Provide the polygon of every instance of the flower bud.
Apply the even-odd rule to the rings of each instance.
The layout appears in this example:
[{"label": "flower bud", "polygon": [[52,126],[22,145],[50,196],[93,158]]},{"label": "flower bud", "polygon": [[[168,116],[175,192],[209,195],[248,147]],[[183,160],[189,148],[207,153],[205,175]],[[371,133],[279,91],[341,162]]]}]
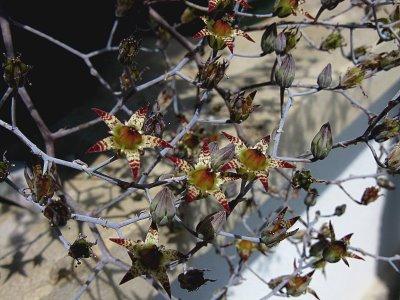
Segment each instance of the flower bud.
[{"label": "flower bud", "polygon": [[222,228],[226,222],[226,212],[225,210],[221,210],[214,213],[210,214],[207,216],[201,221],[199,223],[196,227],[196,231],[199,235],[200,238],[206,241],[210,241],[213,240],[218,233]]},{"label": "flower bud", "polygon": [[188,290],[190,292],[197,290],[203,285],[208,282],[213,282],[216,280],[208,279],[204,278],[204,270],[196,269],[190,269],[185,272],[179,274],[178,279],[181,288],[184,289]]},{"label": "flower bud", "polygon": [[321,4],[324,9],[332,10],[337,7],[338,4],[344,1],[345,0],[321,0]]},{"label": "flower bud", "polygon": [[21,61],[21,55],[16,55],[18,56],[6,58],[5,62],[3,63],[4,75],[3,73],[4,80],[9,86],[11,88],[15,89],[24,86],[27,80],[27,76],[32,67],[26,64]]},{"label": "flower bud", "polygon": [[68,220],[71,219],[71,212],[69,207],[68,206],[64,197],[60,197],[60,199],[58,200],[51,199],[47,205],[46,205],[44,210],[43,213],[46,218],[50,220],[50,225],[52,226],[61,227],[66,225]]},{"label": "flower bud", "polygon": [[4,181],[8,176],[10,173],[11,164],[9,162],[6,158],[4,154],[3,157],[2,161],[0,161],[0,183]]},{"label": "flower bud", "polygon": [[335,209],[334,214],[336,216],[341,216],[345,213],[346,209],[346,204],[344,204],[339,206],[338,205]]},{"label": "flower bud", "polygon": [[161,191],[159,191],[151,202],[150,207],[150,211],[153,221],[158,225],[162,226],[167,224],[171,222],[176,214],[176,210],[175,206],[176,198],[174,194],[168,187],[164,187]]},{"label": "flower bud", "polygon": [[213,152],[212,153],[211,160],[211,164],[214,169],[217,169],[229,161],[232,160],[235,154],[235,147],[234,145],[230,143],[230,144],[224,147]]},{"label": "flower bud", "polygon": [[280,18],[284,18],[289,16],[294,13],[298,6],[298,0],[276,0],[273,7],[273,12],[274,16],[276,16]]},{"label": "flower bud", "polygon": [[292,84],[294,80],[295,76],[295,62],[292,56],[293,55],[287,54],[283,59],[280,65],[276,68],[275,75],[275,80],[278,85],[282,88],[289,88]]},{"label": "flower bud", "polygon": [[371,187],[366,188],[363,194],[361,199],[361,203],[364,205],[368,205],[368,204],[373,202],[377,200],[379,196],[379,188],[373,186]]},{"label": "flower bud", "polygon": [[285,46],[284,52],[287,53],[295,47],[300,39],[301,39],[302,35],[298,28],[291,28],[289,29],[285,29],[283,32],[286,38],[286,48]]},{"label": "flower bud", "polygon": [[385,176],[379,176],[377,179],[377,185],[382,188],[389,190],[394,190],[395,188],[395,184]]},{"label": "flower bud", "polygon": [[321,72],[318,77],[317,81],[318,87],[321,89],[329,88],[332,82],[332,70],[330,62],[329,64],[325,66],[325,67]]},{"label": "flower bud", "polygon": [[386,164],[388,168],[395,172],[398,172],[400,169],[400,143],[397,143],[392,149],[388,155],[386,159]]},{"label": "flower bud", "polygon": [[342,88],[346,89],[354,87],[361,84],[364,79],[365,75],[365,70],[362,68],[358,66],[354,66],[354,67],[348,69],[342,79],[340,84]]},{"label": "flower bud", "polygon": [[93,243],[86,241],[86,236],[79,234],[77,238],[74,242],[70,247],[68,253],[68,255],[74,259],[75,260],[77,260],[77,264],[81,264],[80,259],[84,258],[88,258],[94,255],[91,248],[97,243]]},{"label": "flower bud", "polygon": [[315,160],[321,160],[327,157],[332,148],[333,140],[332,142],[332,137],[331,128],[329,122],[328,122],[323,125],[322,126],[320,130],[315,136],[312,141],[311,146],[311,151],[313,155]]},{"label": "flower bud", "polygon": [[274,47],[276,54],[281,55],[285,53],[286,43],[286,37],[284,32],[282,32],[278,34],[276,39],[275,40],[275,45]]},{"label": "flower bud", "polygon": [[254,91],[249,94],[245,97],[245,92],[241,92],[237,94],[228,100],[228,107],[230,115],[230,121],[234,122],[235,123],[240,123],[247,119],[254,110],[255,109],[260,106],[256,105],[253,105],[253,101],[257,91]]},{"label": "flower bud", "polygon": [[318,193],[317,189],[313,188],[309,190],[307,195],[304,200],[304,204],[309,207],[311,207],[315,205],[316,203],[316,199],[318,195]]},{"label": "flower bud", "polygon": [[277,37],[277,30],[276,23],[272,23],[274,24],[269,25],[266,29],[262,36],[261,41],[261,47],[264,54],[268,54],[272,53],[275,49],[275,41]]},{"label": "flower bud", "polygon": [[293,176],[292,181],[292,185],[295,189],[299,189],[301,188],[307,191],[308,191],[311,185],[314,181],[314,179],[311,174],[311,171],[309,170],[297,170]]},{"label": "flower bud", "polygon": [[345,42],[343,37],[340,32],[336,31],[328,35],[325,40],[321,43],[320,49],[324,51],[327,51],[334,50],[340,47],[345,45]]},{"label": "flower bud", "polygon": [[400,134],[400,119],[397,117],[393,119],[391,118],[386,118],[379,124],[375,126],[371,132],[370,136],[377,142],[379,143],[383,142]]},{"label": "flower bud", "polygon": [[122,40],[119,46],[119,49],[118,60],[122,65],[126,65],[129,66],[133,64],[134,64],[134,60],[139,52],[141,43],[140,40],[136,39],[133,37],[129,37]]},{"label": "flower bud", "polygon": [[198,80],[200,83],[202,88],[207,89],[211,89],[218,85],[218,84],[222,79],[224,77],[225,71],[228,65],[228,62],[224,60],[221,62],[219,62],[215,60],[208,60],[199,72],[198,76]]}]

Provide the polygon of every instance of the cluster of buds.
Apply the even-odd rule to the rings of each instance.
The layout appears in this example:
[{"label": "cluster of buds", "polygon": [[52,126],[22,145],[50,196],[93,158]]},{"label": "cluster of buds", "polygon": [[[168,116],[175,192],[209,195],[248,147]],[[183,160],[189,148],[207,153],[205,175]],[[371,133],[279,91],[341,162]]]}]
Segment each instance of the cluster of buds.
[{"label": "cluster of buds", "polygon": [[4,153],[2,160],[0,162],[0,183],[4,181],[8,176],[10,173],[11,164],[6,158]]},{"label": "cluster of buds", "polygon": [[325,51],[329,51],[334,50],[338,48],[346,45],[344,38],[339,31],[334,31],[326,37],[324,41],[321,43],[320,48],[321,50]]},{"label": "cluster of buds", "polygon": [[326,158],[330,152],[332,148],[333,143],[332,138],[332,134],[330,124],[328,121],[327,123],[323,124],[318,133],[316,134],[311,143],[311,151],[315,160],[321,160]]},{"label": "cluster of buds", "polygon": [[181,288],[186,290],[190,292],[198,290],[199,288],[208,282],[213,282],[216,280],[205,278],[204,276],[205,270],[197,269],[190,269],[178,275],[178,280]]},{"label": "cluster of buds", "polygon": [[66,201],[64,196],[60,195],[58,199],[50,199],[48,203],[45,207],[43,213],[46,218],[49,219],[51,227],[52,226],[61,227],[66,225],[69,219],[71,219],[71,211]]},{"label": "cluster of buds", "polygon": [[284,29],[281,33],[277,34],[277,27],[275,22],[267,27],[262,37],[261,42],[261,47],[264,54],[268,54],[274,51],[279,55],[287,54],[291,50],[296,46],[302,35],[298,28],[288,28]]},{"label": "cluster of buds", "polygon": [[303,189],[306,191],[309,191],[311,186],[311,184],[315,182],[315,180],[312,175],[310,170],[297,170],[293,176],[292,179],[292,184],[293,188],[298,189],[302,188]]},{"label": "cluster of buds", "polygon": [[397,118],[385,118],[382,122],[375,126],[371,132],[370,137],[374,139],[376,142],[380,143],[397,136],[400,134],[400,117],[395,117]]},{"label": "cluster of buds", "polygon": [[11,88],[16,89],[25,85],[27,81],[27,76],[32,67],[22,62],[20,54],[14,57],[9,57],[5,59],[5,61],[2,66],[3,66],[4,74],[3,73],[4,80],[9,86]]},{"label": "cluster of buds", "polygon": [[44,172],[40,163],[41,162],[37,162],[30,168],[26,168],[24,173],[27,184],[32,194],[34,201],[40,204],[46,204],[49,199],[53,197],[54,193],[60,188],[55,178],[55,169],[53,168]]},{"label": "cluster of buds", "polygon": [[126,66],[130,66],[134,64],[135,63],[135,59],[138,54],[140,50],[141,41],[135,37],[131,36],[122,40],[119,46],[118,60],[122,65]]},{"label": "cluster of buds", "polygon": [[158,225],[162,226],[170,223],[173,219],[176,213],[175,203],[176,201],[176,197],[172,191],[168,187],[164,187],[161,191],[159,191],[151,202],[150,207],[150,211],[153,221]]},{"label": "cluster of buds", "polygon": [[222,229],[222,228],[226,222],[227,218],[227,214],[225,210],[221,210],[211,214],[207,215],[204,219],[200,221],[196,227],[196,233],[198,234],[199,238],[203,239],[205,241],[212,241],[216,236]]},{"label": "cluster of buds", "polygon": [[261,241],[269,248],[273,247],[283,240],[295,234],[298,230],[298,229],[288,232],[289,229],[295,224],[299,217],[295,217],[287,220],[283,220],[287,210],[287,206],[279,212],[272,222],[266,225],[266,227],[262,230],[261,235]]},{"label": "cluster of buds", "polygon": [[218,85],[219,82],[223,79],[228,63],[226,60],[219,62],[218,57],[214,59],[208,59],[204,66],[200,69],[197,78],[200,84],[200,87],[206,89],[211,89]]},{"label": "cluster of buds", "polygon": [[361,66],[355,66],[348,69],[343,77],[340,82],[340,87],[344,89],[347,89],[352,88],[361,84],[364,79],[366,74],[366,69]]},{"label": "cluster of buds", "polygon": [[[319,299],[319,298],[315,291],[309,287],[314,271],[312,271],[304,275],[297,274],[294,276],[290,275],[286,275],[280,276],[269,281],[268,284],[269,288],[273,289],[280,285],[285,281],[288,281],[282,288],[279,292],[282,296],[293,297],[297,297],[306,294],[307,292],[311,294],[316,298]],[[285,292],[281,291],[285,288]]]},{"label": "cluster of buds", "polygon": [[317,79],[318,88],[320,89],[324,89],[329,88],[332,82],[332,68],[330,62],[328,65],[327,64],[323,70],[322,70]]},{"label": "cluster of buds", "polygon": [[82,234],[79,234],[77,238],[74,242],[70,247],[68,253],[69,256],[76,260],[78,265],[81,264],[81,259],[85,258],[89,258],[93,256],[94,256],[92,249],[93,246],[97,244],[97,242],[89,242],[86,240],[86,236]]},{"label": "cluster of buds", "polygon": [[367,205],[375,201],[379,198],[379,188],[378,188],[374,186],[366,188],[361,198],[361,204],[366,205]]},{"label": "cluster of buds", "polygon": [[236,94],[228,100],[228,107],[230,115],[230,121],[236,123],[240,123],[247,119],[254,110],[260,106],[256,105],[253,105],[253,101],[257,91],[254,91],[246,95],[244,91]]},{"label": "cluster of buds", "polygon": [[396,172],[396,173],[400,171],[400,143],[397,143],[392,149],[388,155],[386,159],[386,165],[391,171]]}]

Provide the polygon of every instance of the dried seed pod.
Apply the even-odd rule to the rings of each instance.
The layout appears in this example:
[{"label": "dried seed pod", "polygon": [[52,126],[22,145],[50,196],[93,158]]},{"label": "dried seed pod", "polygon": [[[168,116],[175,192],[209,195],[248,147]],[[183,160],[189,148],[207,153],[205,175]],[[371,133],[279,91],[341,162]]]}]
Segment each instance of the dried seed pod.
[{"label": "dried seed pod", "polygon": [[254,110],[260,106],[256,105],[253,105],[253,101],[257,91],[252,92],[246,96],[244,91],[235,95],[228,100],[228,107],[230,115],[230,121],[237,123],[240,123],[247,119]]},{"label": "dried seed pod", "polygon": [[225,71],[228,65],[228,62],[224,60],[222,62],[218,62],[217,59],[211,60],[210,58],[201,69],[199,72],[198,77],[198,81],[199,81],[201,85],[200,86],[205,89],[211,89],[218,85],[219,82],[221,81],[225,74]]},{"label": "dried seed pod", "polygon": [[377,200],[379,196],[379,188],[378,188],[374,186],[366,188],[363,194],[361,199],[361,203],[364,205],[368,205],[368,204],[373,202]]},{"label": "dried seed pod", "polygon": [[190,269],[185,272],[179,274],[178,279],[181,288],[184,289],[188,290],[190,292],[197,290],[202,286],[208,282],[213,282],[216,280],[204,278],[204,274],[205,270],[195,269]]},{"label": "dried seed pod", "polygon": [[340,85],[343,89],[346,89],[351,88],[360,85],[364,79],[366,73],[364,69],[362,67],[358,66],[354,66],[354,67],[348,69],[345,74],[341,80]]},{"label": "dried seed pod", "polygon": [[51,199],[45,207],[43,213],[46,218],[50,220],[51,227],[52,226],[61,227],[66,225],[69,219],[71,219],[71,212],[69,207],[66,202],[65,198],[61,195],[58,200],[52,199]]},{"label": "dried seed pod", "polygon": [[302,188],[303,189],[307,191],[310,189],[311,184],[315,181],[314,178],[313,178],[310,170],[297,170],[293,176],[292,179],[292,184],[293,188],[298,189]]},{"label": "dried seed pod", "polygon": [[140,47],[141,41],[132,36],[122,40],[119,46],[119,48],[118,61],[123,65],[130,66],[134,64],[134,61],[136,57],[140,50]]},{"label": "dried seed pod", "polygon": [[68,253],[69,256],[76,260],[78,265],[81,264],[80,260],[84,258],[89,258],[93,256],[93,254],[92,247],[98,243],[94,243],[86,241],[86,236],[82,234],[79,234],[77,238],[74,242],[70,247]]}]

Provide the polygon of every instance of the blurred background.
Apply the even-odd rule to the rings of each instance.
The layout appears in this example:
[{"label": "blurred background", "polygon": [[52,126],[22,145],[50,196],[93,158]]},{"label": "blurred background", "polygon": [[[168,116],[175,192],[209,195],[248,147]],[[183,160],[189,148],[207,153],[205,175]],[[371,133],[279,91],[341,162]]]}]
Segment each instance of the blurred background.
[{"label": "blurred background", "polygon": [[[18,299],[69,299],[86,279],[95,264],[94,258],[87,260],[77,268],[50,230],[47,220],[41,216],[10,205],[0,204],[0,271],[0,299],[14,299],[18,290]],[[110,110],[115,103],[113,95],[92,76],[82,59],[41,37],[11,24],[15,53],[21,53],[23,61],[33,66],[29,78],[32,84],[27,88],[32,100],[51,131],[73,126],[94,118],[92,107]],[[41,1],[3,0],[0,7],[0,14],[45,33],[84,53],[90,52],[105,46],[115,19],[115,1]],[[354,231],[353,245],[383,256],[390,256],[400,252],[399,195],[397,190],[388,192],[378,201],[366,207],[360,207],[348,200],[339,188],[325,188],[320,186],[321,196],[314,210],[333,211],[336,206],[346,203],[348,207],[345,215],[333,221],[339,237]],[[358,136],[366,126],[368,119],[338,93],[322,92],[317,94],[299,98],[289,116],[280,147],[281,155],[297,156],[308,149],[310,142],[323,123],[331,122],[335,142]],[[325,277],[319,272],[315,275],[311,285],[322,299],[400,299],[400,278],[388,264],[380,263],[368,258],[366,262],[352,260],[348,269],[343,263],[330,266]],[[332,180],[376,172],[376,167],[370,152],[363,146],[354,146],[347,149],[334,150],[328,159],[311,165],[314,177]],[[141,278],[120,287],[117,285],[124,272],[111,266],[100,274],[82,299],[149,299],[157,296],[157,292]],[[211,299],[213,292],[228,282],[229,266],[215,251],[214,247],[208,247],[187,265],[208,270],[207,277],[216,280],[191,293],[182,290],[175,279],[180,270],[171,273],[172,294],[179,299]],[[65,190],[85,208],[91,210],[105,204],[121,193],[120,189],[93,178],[62,168],[60,172]],[[332,63],[335,81],[351,64],[343,58],[339,49],[331,53],[314,51],[302,38],[293,54],[296,60],[296,81],[315,84],[315,79],[327,63]],[[242,125],[246,134],[253,142],[275,129],[279,119],[279,90],[274,87],[259,88],[255,101],[261,107]],[[394,69],[367,80],[363,83],[363,91],[355,87],[349,94],[361,104],[374,112],[379,112],[400,87],[398,70]],[[268,80],[274,59],[271,55],[258,58],[234,58],[220,86],[233,88]],[[56,142],[56,156],[69,160],[79,159],[89,164],[103,161],[107,155],[85,155],[86,149],[106,134],[105,126],[98,124]],[[266,280],[291,272],[295,249],[285,241],[266,256],[257,253],[249,261],[248,266]],[[120,20],[113,39],[113,45],[117,46],[122,39],[139,30],[145,47],[154,48],[158,41],[143,11],[134,11]],[[7,158],[15,164],[11,176],[20,186],[24,186],[23,167],[31,158],[29,151],[14,136],[0,128],[0,154],[7,150]],[[229,299],[258,299],[270,292],[266,285],[245,268],[242,284],[235,287],[228,294]],[[116,59],[117,52],[110,52],[95,57],[93,65],[114,90],[119,90],[119,77],[123,69]],[[162,53],[141,51],[137,60],[139,69],[146,68],[141,82],[145,82],[167,71]],[[105,216],[119,221],[148,208],[141,192],[130,195],[129,200],[107,211]],[[186,252],[194,243],[193,238],[177,225],[162,229],[162,242]],[[17,106],[18,127],[43,150],[43,140],[23,104]],[[132,111],[147,102],[154,103],[162,89],[171,83],[169,79],[136,94],[126,104]],[[188,118],[193,114],[196,93],[186,82],[176,79],[179,102]],[[178,24],[185,6],[178,1],[153,5],[170,24]],[[194,227],[202,216],[216,208],[199,200],[190,209],[184,208],[185,218]],[[238,38],[235,47],[239,53],[256,54],[261,52],[260,43],[262,30],[250,34],[257,43],[253,44]],[[227,110],[219,109],[222,101],[217,94],[213,94],[204,117],[211,113],[221,119],[229,117]],[[165,50],[173,66],[187,52],[172,39]],[[266,216],[280,206],[280,202],[259,193],[261,215]],[[149,223],[144,221],[124,229],[124,234],[133,239],[142,239]],[[91,238],[87,227],[70,222],[62,233],[72,242],[79,232],[85,232]],[[123,161],[118,161],[104,170],[121,178],[126,178],[130,175]],[[366,188],[374,181],[360,180],[349,184],[349,192],[358,199]],[[248,234],[237,213],[228,223],[224,231]],[[305,33],[319,44],[330,30],[320,27],[304,29]],[[355,43],[360,46],[377,39],[373,30],[365,30],[356,35]],[[183,34],[190,37],[204,25],[197,19],[188,25],[176,27]],[[255,13],[269,12],[272,1],[251,1]],[[178,120],[170,108],[164,116],[170,131],[177,127]],[[339,22],[357,21],[362,14],[361,9],[335,19]],[[250,211],[247,223],[253,228],[262,222],[256,210]],[[128,263],[126,252],[111,244],[107,244],[115,255]],[[0,109],[0,119],[10,121],[9,102]],[[189,64],[182,71],[193,79],[196,75],[196,65]],[[19,197],[1,183],[0,194],[10,198]],[[303,202],[294,200],[292,206],[298,214],[304,214]],[[273,173],[272,182],[278,191],[283,185],[279,176]],[[202,124],[209,133],[218,132],[220,127]],[[170,166],[161,165],[154,174],[172,171]],[[115,234],[102,227],[101,232],[106,238]],[[0,93],[4,94],[8,87],[0,80]],[[306,4],[307,9],[316,10],[319,3]],[[235,247],[227,247],[227,255],[235,255]],[[230,124],[222,126],[223,130],[235,132]],[[373,51],[378,53],[388,45],[379,45]],[[206,1],[192,1],[205,7]],[[250,24],[255,20],[243,19],[243,23]],[[0,43],[0,51],[5,52],[4,44]],[[118,113],[122,119],[128,118],[126,114]],[[298,299],[311,299],[310,294]],[[346,7],[344,2],[338,9]]]}]

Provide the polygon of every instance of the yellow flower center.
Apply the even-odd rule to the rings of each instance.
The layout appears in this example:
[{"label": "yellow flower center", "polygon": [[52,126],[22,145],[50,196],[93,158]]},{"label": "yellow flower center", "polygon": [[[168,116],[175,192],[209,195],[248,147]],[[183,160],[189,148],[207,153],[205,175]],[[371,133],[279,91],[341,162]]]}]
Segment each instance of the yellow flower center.
[{"label": "yellow flower center", "polygon": [[200,169],[196,169],[192,171],[189,175],[189,183],[195,186],[202,191],[208,191],[213,190],[216,182],[216,174],[209,168],[204,168]]},{"label": "yellow flower center", "polygon": [[265,170],[267,163],[267,157],[258,150],[256,149],[246,149],[240,154],[239,159],[248,169],[252,171],[256,171]]},{"label": "yellow flower center", "polygon": [[134,150],[138,148],[142,141],[142,136],[135,128],[127,126],[120,126],[114,129],[114,142],[123,149],[132,150]]},{"label": "yellow flower center", "polygon": [[212,32],[219,36],[231,36],[232,34],[232,28],[229,23],[226,22],[222,20],[217,20],[212,26]]}]

